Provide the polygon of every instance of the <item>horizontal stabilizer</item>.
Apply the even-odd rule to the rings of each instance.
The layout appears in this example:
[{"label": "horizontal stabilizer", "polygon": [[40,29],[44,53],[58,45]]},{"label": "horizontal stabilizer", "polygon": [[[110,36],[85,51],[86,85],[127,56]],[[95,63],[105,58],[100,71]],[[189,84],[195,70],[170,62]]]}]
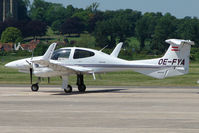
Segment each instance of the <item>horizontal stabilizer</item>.
[{"label": "horizontal stabilizer", "polygon": [[195,45],[193,41],[187,40],[173,39],[169,39],[164,42],[167,42],[168,44],[175,45],[187,45],[185,44],[190,45]]}]

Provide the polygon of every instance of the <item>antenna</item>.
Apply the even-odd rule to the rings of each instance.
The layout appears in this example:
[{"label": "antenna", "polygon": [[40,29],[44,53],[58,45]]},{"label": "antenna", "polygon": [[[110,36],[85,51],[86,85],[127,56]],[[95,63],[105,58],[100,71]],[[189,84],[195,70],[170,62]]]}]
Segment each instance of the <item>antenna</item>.
[{"label": "antenna", "polygon": [[107,44],[105,47],[100,50],[101,51],[102,51],[107,47],[109,46]]}]

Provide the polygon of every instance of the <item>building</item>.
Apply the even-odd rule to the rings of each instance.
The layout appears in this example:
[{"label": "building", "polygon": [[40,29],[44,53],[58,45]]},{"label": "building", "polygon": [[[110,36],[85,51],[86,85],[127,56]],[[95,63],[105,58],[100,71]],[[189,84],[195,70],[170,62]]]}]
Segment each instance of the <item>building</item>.
[{"label": "building", "polygon": [[17,10],[17,0],[0,0],[0,22],[5,21],[7,18],[11,17],[15,19],[17,19],[17,13],[18,15]]},{"label": "building", "polygon": [[31,41],[30,42],[26,44],[22,44],[18,43],[19,44],[9,43],[1,43],[0,41],[0,52],[6,51],[5,52],[15,51],[22,50],[26,50],[30,52],[34,50],[40,42],[39,40],[33,40]]}]

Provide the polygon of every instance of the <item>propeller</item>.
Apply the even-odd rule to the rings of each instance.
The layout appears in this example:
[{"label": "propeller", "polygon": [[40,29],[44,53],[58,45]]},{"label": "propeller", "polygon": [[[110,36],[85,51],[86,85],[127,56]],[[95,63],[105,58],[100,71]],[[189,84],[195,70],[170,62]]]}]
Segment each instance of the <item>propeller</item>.
[{"label": "propeller", "polygon": [[32,78],[33,72],[33,68],[30,68],[30,82],[32,85]]}]

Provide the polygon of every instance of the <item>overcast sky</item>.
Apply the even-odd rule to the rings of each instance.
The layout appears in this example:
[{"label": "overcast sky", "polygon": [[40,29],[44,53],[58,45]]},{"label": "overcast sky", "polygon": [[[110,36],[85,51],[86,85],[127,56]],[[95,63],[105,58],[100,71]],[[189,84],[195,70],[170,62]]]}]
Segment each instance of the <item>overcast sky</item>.
[{"label": "overcast sky", "polygon": [[[44,0],[46,1],[56,3],[61,3],[65,6],[69,5],[70,4],[74,6],[75,7],[81,8],[85,8],[94,2],[99,2],[100,4],[99,10],[108,10],[127,9],[131,9],[140,11],[144,13],[145,12],[162,12],[163,14],[167,12],[169,12],[173,15],[179,18],[184,18],[182,17],[189,16],[193,17],[195,16],[199,18],[199,0]],[[30,0],[32,1],[34,0]]]}]

